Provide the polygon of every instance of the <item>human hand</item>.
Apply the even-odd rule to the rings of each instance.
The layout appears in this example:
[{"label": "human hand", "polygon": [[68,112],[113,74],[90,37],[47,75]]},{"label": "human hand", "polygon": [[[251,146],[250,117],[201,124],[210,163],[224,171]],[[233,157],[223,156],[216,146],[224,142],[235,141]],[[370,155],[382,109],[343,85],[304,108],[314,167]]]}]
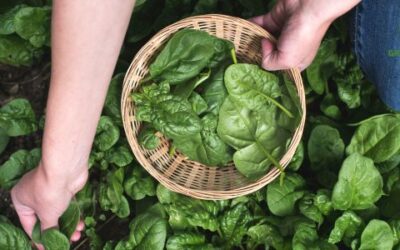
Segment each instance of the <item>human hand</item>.
[{"label": "human hand", "polygon": [[[41,229],[43,230],[58,226],[58,219],[68,207],[72,198],[85,184],[87,176],[83,175],[71,182],[66,178],[59,178],[55,175],[49,175],[45,168],[43,163],[41,162],[38,167],[27,173],[23,177],[11,191],[12,201],[16,210],[23,228],[31,238],[33,229],[38,219],[41,223]],[[79,222],[76,230],[71,237],[71,241],[78,241],[84,226],[83,222]],[[39,249],[43,249],[42,246],[38,246]]]},{"label": "human hand", "polygon": [[338,17],[344,14],[362,0],[328,0],[324,1],[308,0],[278,0],[273,9],[265,15],[255,17],[250,20],[274,34],[280,34],[276,44],[266,39],[262,39],[262,45],[263,57],[262,66],[268,70],[278,70],[292,68],[297,68],[303,70],[310,65],[317,52],[323,37],[332,22]]}]

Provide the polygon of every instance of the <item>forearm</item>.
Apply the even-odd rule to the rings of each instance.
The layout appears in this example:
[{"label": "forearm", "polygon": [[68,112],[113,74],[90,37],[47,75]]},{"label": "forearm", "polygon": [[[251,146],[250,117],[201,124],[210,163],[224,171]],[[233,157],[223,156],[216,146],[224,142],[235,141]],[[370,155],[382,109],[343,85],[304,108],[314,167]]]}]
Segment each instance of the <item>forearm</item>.
[{"label": "forearm", "polygon": [[362,1],[360,0],[326,0],[322,1],[318,0],[319,1],[313,0],[304,0],[301,6],[305,15],[312,16],[319,20],[325,21],[329,23],[333,22],[337,18],[341,16],[350,10]]},{"label": "forearm", "polygon": [[45,129],[43,139],[43,153],[42,160],[45,172],[54,178],[75,175],[85,170],[95,133],[99,117],[101,112],[108,87],[126,31],[134,4],[134,0],[105,0],[99,1],[53,0],[52,32],[52,74],[47,105]]}]

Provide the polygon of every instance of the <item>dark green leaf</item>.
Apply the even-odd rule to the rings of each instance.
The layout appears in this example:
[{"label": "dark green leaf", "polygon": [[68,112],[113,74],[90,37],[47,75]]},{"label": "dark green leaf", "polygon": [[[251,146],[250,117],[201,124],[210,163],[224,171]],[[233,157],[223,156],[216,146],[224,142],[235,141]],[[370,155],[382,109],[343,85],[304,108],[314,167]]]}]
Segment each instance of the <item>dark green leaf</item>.
[{"label": "dark green leaf", "polygon": [[80,209],[77,202],[75,201],[71,201],[70,205],[60,218],[59,220],[59,224],[60,230],[69,240],[75,231],[79,222],[81,214],[80,213]]},{"label": "dark green leaf", "polygon": [[158,136],[156,134],[156,130],[153,128],[149,126],[145,126],[140,130],[139,134],[138,139],[139,144],[146,149],[151,150],[155,149],[159,146],[160,142],[160,140]]},{"label": "dark green leaf", "polygon": [[282,236],[280,234],[278,230],[278,229],[271,225],[267,224],[261,224],[250,227],[247,233],[251,240],[251,243],[253,246],[264,245],[273,247],[275,249],[283,249],[284,240]]},{"label": "dark green leaf", "polygon": [[125,191],[129,197],[130,197],[134,200],[140,200],[146,197],[147,196],[154,196],[156,193],[156,186],[154,181],[153,178],[146,174],[145,173],[140,167],[135,167],[132,172],[132,174],[128,176],[124,183],[124,187]]},{"label": "dark green leaf", "polygon": [[181,232],[183,233],[176,234],[168,238],[167,244],[166,245],[166,249],[169,250],[183,250],[181,249],[190,250],[211,250],[215,249],[211,244],[207,243],[206,244],[206,240],[205,236],[198,233],[188,232]]},{"label": "dark green leaf", "polygon": [[312,168],[321,170],[325,169],[336,170],[338,169],[343,159],[345,146],[343,141],[338,130],[327,125],[318,125],[312,130],[308,144],[307,148],[308,150],[308,155]]},{"label": "dark green leaf", "polygon": [[41,154],[41,149],[34,149],[30,151],[24,150],[19,150],[12,154],[8,160],[4,164],[0,166],[0,187],[6,189],[11,189],[14,184],[27,172],[37,166],[40,160]]},{"label": "dark green leaf", "polygon": [[243,204],[239,204],[234,207],[223,214],[221,220],[221,229],[223,238],[227,245],[234,246],[240,246],[242,239],[246,233],[248,229],[248,223],[251,221],[252,217],[247,207]]},{"label": "dark green leaf", "polygon": [[18,35],[23,38],[27,40],[35,47],[39,48],[45,45],[50,45],[50,25],[51,9],[48,7],[25,7],[18,11],[15,16],[14,21],[15,30]]},{"label": "dark green leaf", "polygon": [[293,214],[295,207],[296,201],[302,198],[304,194],[305,181],[300,175],[292,173],[294,174],[287,174],[283,181],[283,183],[281,186],[278,178],[273,182],[267,186],[267,202],[269,210],[275,215],[281,216],[285,216]]},{"label": "dark green leaf", "polygon": [[24,99],[17,98],[9,102],[5,105],[0,108],[0,127],[4,129],[9,136],[20,136],[29,134],[34,132],[38,129],[35,115],[31,105],[28,100]]},{"label": "dark green leaf", "polygon": [[5,130],[0,127],[0,154],[4,151],[7,146],[9,141],[9,137],[6,132]]},{"label": "dark green leaf", "polygon": [[120,132],[119,129],[114,123],[111,118],[106,116],[102,116],[100,119],[97,129],[94,144],[98,149],[98,150],[103,151],[109,150],[118,140],[120,136]]},{"label": "dark green leaf", "polygon": [[336,57],[334,53],[336,49],[336,39],[328,39],[323,41],[313,62],[306,70],[307,79],[311,87],[317,94],[321,95],[324,93],[327,83],[327,81],[334,71],[335,67],[335,61]]}]

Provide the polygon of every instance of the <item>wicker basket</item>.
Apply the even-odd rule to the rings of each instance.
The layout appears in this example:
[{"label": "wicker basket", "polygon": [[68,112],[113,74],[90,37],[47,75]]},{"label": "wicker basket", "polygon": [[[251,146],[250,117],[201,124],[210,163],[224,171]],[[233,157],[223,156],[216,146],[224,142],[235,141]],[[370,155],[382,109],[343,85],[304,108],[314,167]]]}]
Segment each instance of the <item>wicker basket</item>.
[{"label": "wicker basket", "polygon": [[[262,177],[255,181],[248,180],[237,171],[233,164],[219,168],[206,166],[188,159],[183,155],[177,152],[172,157],[169,153],[169,142],[159,134],[161,145],[156,150],[146,150],[138,144],[137,137],[141,124],[135,120],[135,107],[130,97],[131,93],[139,88],[140,80],[147,75],[149,65],[170,36],[179,30],[185,28],[199,29],[221,38],[229,40],[234,43],[239,61],[260,64],[261,60],[261,53],[260,42],[263,37],[274,41],[273,37],[266,31],[260,27],[248,21],[239,18],[221,15],[203,15],[184,19],[163,29],[150,40],[136,55],[125,77],[121,101],[123,122],[128,141],[138,162],[156,179],[162,184],[169,189],[195,198],[216,200],[233,198],[255,192],[275,179],[280,173],[277,168],[273,168]],[[287,166],[293,156],[302,136],[305,120],[305,96],[300,72],[296,69],[291,69],[286,71],[295,83],[303,112],[300,124],[296,130],[287,151],[280,161],[282,166]]]}]

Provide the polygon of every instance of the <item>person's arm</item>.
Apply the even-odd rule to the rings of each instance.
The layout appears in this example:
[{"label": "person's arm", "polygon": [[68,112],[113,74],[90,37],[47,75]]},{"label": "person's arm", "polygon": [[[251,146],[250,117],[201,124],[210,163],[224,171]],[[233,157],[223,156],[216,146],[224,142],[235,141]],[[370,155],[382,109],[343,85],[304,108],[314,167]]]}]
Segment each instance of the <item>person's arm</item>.
[{"label": "person's arm", "polygon": [[[123,41],[131,15],[135,0],[112,0],[90,1],[53,0],[52,33],[52,67],[51,78],[42,148],[42,158],[38,167],[24,176],[11,192],[14,205],[24,229],[30,235],[38,217],[43,230],[57,225],[59,217],[66,209],[71,199],[85,184],[88,176],[88,159],[108,87]],[[79,231],[72,236],[73,240],[79,239]]]},{"label": "person's arm", "polygon": [[322,39],[328,28],[335,19],[347,12],[362,0],[278,0],[271,12],[251,19],[254,22],[260,25],[273,34],[279,34],[278,40],[276,46],[265,38],[262,42],[263,58],[263,67],[268,70],[278,70],[297,67],[302,70],[310,65],[316,54]]}]

